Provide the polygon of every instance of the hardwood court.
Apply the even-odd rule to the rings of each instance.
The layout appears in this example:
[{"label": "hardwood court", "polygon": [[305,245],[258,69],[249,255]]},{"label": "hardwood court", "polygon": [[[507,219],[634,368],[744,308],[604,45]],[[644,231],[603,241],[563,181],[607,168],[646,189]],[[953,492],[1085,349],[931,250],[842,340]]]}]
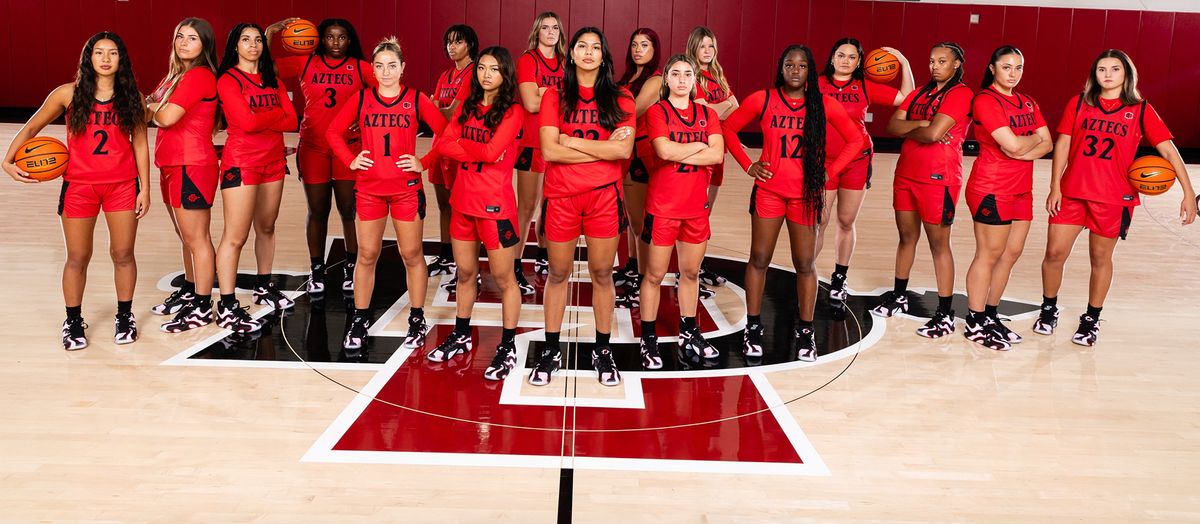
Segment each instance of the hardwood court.
[{"label": "hardwood court", "polygon": [[[1200,392],[1195,351],[1200,227],[1178,225],[1179,191],[1145,199],[1115,257],[1116,278],[1105,307],[1099,345],[1086,349],[1069,342],[1086,300],[1087,242],[1077,243],[1059,301],[1064,310],[1059,333],[1049,338],[1031,333],[1029,318],[1009,324],[1027,339],[1007,354],[983,349],[955,334],[935,342],[915,336],[916,320],[897,318],[882,321],[882,338],[850,358],[762,374],[784,402],[799,397],[842,373],[826,387],[782,408],[798,424],[829,475],[791,475],[575,468],[570,496],[561,499],[558,467],[462,466],[437,462],[395,464],[304,460],[356,397],[307,367],[163,365],[186,348],[218,333],[215,325],[184,335],[165,335],[147,309],[167,294],[155,286],[179,267],[179,247],[159,198],[156,172],[151,176],[154,208],[138,229],[139,283],[134,305],[143,337],[134,345],[117,347],[110,341],[115,301],[101,220],[84,306],[91,346],[74,354],[62,351],[58,335],[63,314],[59,280],[64,251],[55,210],[59,184],[0,183],[0,284],[3,288],[0,387],[0,521],[63,520],[201,522],[400,521],[439,522],[554,522],[567,502],[575,522],[1032,522],[1067,519],[1089,522],[1200,521],[1194,478],[1200,467]],[[848,281],[859,294],[891,285],[896,234],[889,200],[895,155],[875,156],[875,179],[859,222],[859,243]],[[746,210],[751,181],[731,162],[715,215],[710,254],[745,260],[750,236]],[[287,183],[277,233],[276,272],[306,273],[303,196],[294,177]],[[1035,224],[1006,294],[1013,301],[1038,302],[1046,213],[1035,206]],[[562,404],[606,394],[586,373],[574,380],[564,376],[540,392],[524,384],[521,393],[559,399]],[[320,372],[353,389],[369,388],[377,373],[347,364],[322,367]],[[969,221],[960,218],[954,237],[959,292],[974,245]],[[932,262],[922,245],[910,286],[933,287]],[[410,393],[470,405],[469,393],[416,386]],[[760,444],[753,433],[727,435],[707,445],[749,450]],[[1049,161],[1038,161],[1035,202],[1044,201]],[[460,431],[481,442],[497,428],[465,423]],[[832,243],[818,261],[823,279],[832,268]],[[774,262],[790,267],[787,240],[781,240]],[[425,237],[436,238],[436,206],[430,206]],[[18,126],[0,125],[0,142],[8,143]],[[222,229],[219,199],[212,219],[215,236]],[[491,345],[481,342],[475,352],[491,357]],[[243,256],[243,268],[253,270],[253,256]],[[46,131],[62,138],[62,126]]]}]

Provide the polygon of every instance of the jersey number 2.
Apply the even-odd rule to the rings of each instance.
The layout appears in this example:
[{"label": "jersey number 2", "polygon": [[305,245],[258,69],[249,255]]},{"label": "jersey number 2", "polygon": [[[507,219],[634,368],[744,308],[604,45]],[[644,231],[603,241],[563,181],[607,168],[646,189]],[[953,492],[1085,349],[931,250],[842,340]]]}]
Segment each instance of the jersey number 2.
[{"label": "jersey number 2", "polygon": [[108,139],[108,133],[104,130],[97,130],[93,133],[93,137],[100,139],[94,150],[92,155],[108,155],[108,151],[104,149]]}]

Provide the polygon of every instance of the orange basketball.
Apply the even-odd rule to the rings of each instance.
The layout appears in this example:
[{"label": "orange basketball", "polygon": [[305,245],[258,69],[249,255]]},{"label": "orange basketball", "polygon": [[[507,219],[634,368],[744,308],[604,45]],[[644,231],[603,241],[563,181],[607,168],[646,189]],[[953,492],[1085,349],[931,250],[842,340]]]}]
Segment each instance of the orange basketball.
[{"label": "orange basketball", "polygon": [[307,20],[299,19],[286,26],[280,34],[280,39],[282,48],[287,51],[294,54],[306,54],[312,52],[316,47],[318,42],[319,36],[316,26]]},{"label": "orange basketball", "polygon": [[891,81],[899,74],[900,68],[900,63],[897,57],[888,52],[881,49],[875,49],[867,54],[863,64],[865,75],[867,79],[877,83],[886,83]]},{"label": "orange basketball", "polygon": [[1128,179],[1132,186],[1140,193],[1146,195],[1156,195],[1164,193],[1172,187],[1176,178],[1176,172],[1167,160],[1158,156],[1151,155],[1137,158],[1131,165],[1128,171]]},{"label": "orange basketball", "polygon": [[51,137],[34,137],[21,145],[14,158],[15,165],[22,171],[28,174],[31,178],[42,181],[52,180],[62,175],[66,170],[69,158],[67,147],[63,142]]}]

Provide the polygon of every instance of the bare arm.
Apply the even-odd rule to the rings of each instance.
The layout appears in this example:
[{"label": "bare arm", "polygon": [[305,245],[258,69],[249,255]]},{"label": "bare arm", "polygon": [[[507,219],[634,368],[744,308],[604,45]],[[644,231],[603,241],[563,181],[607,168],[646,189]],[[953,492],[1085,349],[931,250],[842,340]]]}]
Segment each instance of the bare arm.
[{"label": "bare arm", "polygon": [[1060,134],[1055,144],[1054,151],[1050,184],[1050,192],[1047,198],[1047,210],[1051,216],[1056,215],[1060,209],[1062,196],[1061,193],[1061,180],[1066,169],[1070,151],[1072,135]]},{"label": "bare arm", "polygon": [[538,87],[536,83],[530,82],[525,82],[518,85],[518,89],[523,106],[528,113],[537,114],[540,109],[542,97],[545,92],[546,88],[542,87]]},{"label": "bare arm", "polygon": [[557,126],[542,126],[539,132],[539,141],[544,161],[565,164],[573,164],[584,163],[601,160],[601,159],[578,150],[561,145],[559,141],[562,135]]},{"label": "bare arm", "polygon": [[674,142],[666,137],[657,137],[652,140],[651,144],[657,156],[664,161],[675,162],[680,162],[709,148],[702,142],[682,143]]},{"label": "bare arm", "polygon": [[1004,126],[996,129],[990,133],[1005,154],[1011,158],[1017,159],[1034,150],[1043,141],[1043,137],[1037,133],[1027,136],[1017,136],[1010,127]]},{"label": "bare arm", "polygon": [[[150,163],[147,126],[137,125],[132,134],[132,148],[134,153],[140,188],[150,188],[149,181]],[[150,206],[150,191],[140,191],[137,196],[135,208],[136,218],[141,219],[148,213]]]},{"label": "bare arm", "polygon": [[915,89],[915,83],[910,63],[904,55],[896,49],[889,47],[881,47],[881,49],[893,55],[898,59],[900,66],[900,70],[901,86],[893,106],[899,106],[907,95]]},{"label": "bare arm", "polygon": [[635,140],[633,127],[618,127],[607,140],[595,140],[565,135],[560,135],[558,143],[563,146],[579,151],[601,160],[625,160],[630,158]]},{"label": "bare arm", "polygon": [[1029,151],[1024,154],[1013,158],[1021,160],[1036,160],[1041,158],[1046,154],[1053,150],[1054,146],[1054,142],[1047,126],[1043,126],[1036,131],[1036,135],[1042,140]]},{"label": "bare arm", "polygon": [[50,93],[42,105],[22,128],[17,132],[9,146],[2,165],[5,172],[16,180],[23,182],[34,183],[38,181],[29,177],[15,165],[14,160],[20,146],[28,140],[36,136],[49,124],[64,113],[71,101],[74,89],[74,84],[63,84]]},{"label": "bare arm", "polygon": [[1156,145],[1155,149],[1171,164],[1176,173],[1177,180],[1184,192],[1183,198],[1180,209],[1180,217],[1182,224],[1187,225],[1193,223],[1197,215],[1197,207],[1200,203],[1197,199],[1184,163],[1173,140],[1166,140]]},{"label": "bare arm", "polygon": [[720,164],[724,162],[725,156],[724,139],[721,134],[711,134],[708,139],[708,142],[702,150],[685,158],[679,162],[685,164],[703,166]]},{"label": "bare arm", "polygon": [[912,132],[916,130],[930,125],[930,121],[921,120],[911,121],[907,119],[907,112],[904,110],[897,110],[890,119],[887,126],[887,132],[898,137],[906,137]]},{"label": "bare arm", "polygon": [[648,78],[635,98],[636,116],[640,118],[651,106],[658,102],[662,83],[662,75]]}]

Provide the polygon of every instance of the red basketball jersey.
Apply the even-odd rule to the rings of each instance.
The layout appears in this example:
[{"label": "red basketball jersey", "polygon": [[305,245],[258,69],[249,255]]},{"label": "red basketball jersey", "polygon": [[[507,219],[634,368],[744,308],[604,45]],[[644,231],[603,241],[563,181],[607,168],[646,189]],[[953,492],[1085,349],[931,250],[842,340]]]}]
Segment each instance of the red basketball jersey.
[{"label": "red basketball jersey", "polygon": [[386,99],[379,94],[377,88],[362,91],[358,99],[358,116],[356,121],[361,133],[363,150],[370,152],[370,158],[375,162],[371,168],[359,172],[355,187],[357,191],[375,195],[392,195],[410,191],[418,191],[422,189],[420,173],[403,171],[395,165],[398,156],[415,153],[420,116],[419,112],[420,92],[404,86],[395,99]]},{"label": "red basketball jersey", "polygon": [[[228,123],[227,137],[222,154],[222,165],[245,167],[269,165],[284,160],[284,143],[282,131],[270,128],[259,130],[245,129],[237,124],[235,119],[229,113],[237,109],[228,107],[236,101],[222,99]],[[218,79],[218,90],[223,82],[228,87],[230,82],[234,82],[240,92],[240,97],[251,113],[256,114],[278,109],[286,111],[285,104],[290,108],[290,102],[281,83],[278,87],[269,87],[262,84],[261,75],[256,74],[252,75],[232,67]]]},{"label": "red basketball jersey", "polygon": [[[697,166],[674,162],[660,161],[655,164],[650,176],[646,199],[646,211],[656,216],[679,219],[706,216],[708,211],[707,191],[714,166]],[[713,110],[700,104],[690,103],[688,109],[678,110],[666,99],[650,107],[644,115],[649,133],[647,143],[663,136],[676,143],[708,142],[710,136],[721,133],[720,122]]]},{"label": "red basketball jersey", "polygon": [[769,163],[773,177],[765,181],[756,180],[756,184],[782,196],[792,198],[798,198],[804,196],[803,141],[803,130],[806,113],[804,99],[789,99],[779,88],[765,91],[765,100],[759,123],[763,133],[763,147],[760,159]]},{"label": "red basketball jersey", "polygon": [[700,77],[697,79],[700,96],[707,102],[711,104],[715,104],[723,102],[733,94],[725,90],[709,70],[703,70]]},{"label": "red basketball jersey", "polygon": [[903,141],[896,171],[896,177],[929,184],[952,186],[960,186],[962,182],[962,146],[970,124],[969,113],[972,94],[970,89],[961,83],[938,90],[923,92],[917,89],[910,93],[900,107],[907,112],[907,121],[924,120],[932,121],[937,114],[945,113],[956,121],[949,131],[951,138],[948,144],[937,142],[925,144],[909,139]]},{"label": "red basketball jersey", "polygon": [[324,56],[314,54],[309,57],[299,78],[300,89],[305,99],[304,113],[300,128],[300,138],[306,147],[327,151],[329,147],[324,135],[326,130],[344,103],[357,93],[369,86],[366,76],[370,74],[371,63],[347,56],[337,63],[330,64]]},{"label": "red basketball jersey", "polygon": [[987,194],[1014,195],[1032,192],[1033,180],[1033,162],[1014,159],[1005,154],[991,134],[997,129],[1008,126],[1016,136],[1033,136],[1039,128],[1046,126],[1038,106],[1032,98],[1014,92],[1013,96],[1007,96],[989,87],[979,92],[972,103],[972,116],[977,127],[975,135],[981,149],[973,166],[967,186],[970,190]]},{"label": "red basketball jersey", "polygon": [[[594,161],[580,164],[562,164],[547,162],[544,184],[544,196],[549,197],[564,197],[578,194],[613,183],[619,183],[623,177],[621,161]],[[550,126],[558,128],[560,133],[593,140],[607,140],[613,133],[600,125],[598,108],[594,98],[594,88],[579,86],[579,100],[574,110],[564,120],[560,114],[560,100],[558,90],[548,90],[543,96],[539,114],[542,127]],[[619,99],[619,108],[626,113],[625,119],[618,123],[617,127],[635,127],[635,102],[625,88],[619,88],[622,95]]]},{"label": "red basketball jersey", "polygon": [[[866,148],[871,149],[873,145],[865,124],[868,111],[871,104],[885,105],[890,106],[894,104],[898,90],[886,85],[869,83],[864,80],[850,79],[844,83],[840,84],[823,75],[818,80],[820,91],[830,100],[840,103],[852,120],[860,130],[866,141]],[[845,146],[840,134],[833,130],[827,121],[827,150],[835,154],[827,156],[827,160],[831,160]]]},{"label": "red basketball jersey", "polygon": [[[470,216],[493,218],[508,218],[516,216],[516,200],[513,184],[513,169],[518,156],[518,137],[526,114],[518,102],[510,107],[495,131],[489,129],[478,115],[473,115],[463,124],[457,124],[463,107],[456,109],[444,133],[445,137],[439,141],[439,153],[443,154],[452,149],[462,151],[464,155],[456,155],[457,175],[450,197],[451,207],[457,211]],[[492,106],[481,105],[478,112],[485,114]],[[465,156],[475,160],[460,160]],[[453,144],[440,145],[447,142],[458,142]]]},{"label": "red basketball jersey", "polygon": [[475,65],[472,61],[460,71],[455,68],[451,68],[443,72],[438,78],[434,95],[433,100],[442,108],[448,107],[459,95],[460,90],[465,84],[468,90],[470,89],[470,75],[475,69]]},{"label": "red basketball jersey", "polygon": [[1137,148],[1146,132],[1147,113],[1152,111],[1145,101],[1132,105],[1117,105],[1110,109],[1088,105],[1077,95],[1069,103],[1063,119],[1074,116],[1068,131],[1063,131],[1068,122],[1060,123],[1059,130],[1071,136],[1071,144],[1067,167],[1061,181],[1062,195],[1073,198],[1129,206],[1140,204],[1139,196],[1127,179],[1128,168],[1136,158]]},{"label": "red basketball jersey", "polygon": [[[518,83],[534,83],[539,87],[548,87],[544,95],[557,90],[561,85],[563,74],[560,62],[557,57],[548,60],[536,49],[525,52],[519,59],[517,65]],[[540,148],[538,132],[541,124],[537,114],[531,113],[526,116],[525,126],[520,143],[521,147]]]},{"label": "red basketball jersey", "polygon": [[120,129],[117,112],[113,101],[95,102],[83,133],[77,134],[68,132],[67,145],[69,160],[63,179],[68,182],[92,184],[106,184],[126,181],[138,177],[130,136]]},{"label": "red basketball jersey", "polygon": [[185,115],[172,126],[158,129],[156,134],[155,157],[155,166],[210,166],[218,163],[213,141],[213,132],[218,104],[215,74],[205,67],[195,67],[186,72],[178,81],[168,101],[185,109]]}]

